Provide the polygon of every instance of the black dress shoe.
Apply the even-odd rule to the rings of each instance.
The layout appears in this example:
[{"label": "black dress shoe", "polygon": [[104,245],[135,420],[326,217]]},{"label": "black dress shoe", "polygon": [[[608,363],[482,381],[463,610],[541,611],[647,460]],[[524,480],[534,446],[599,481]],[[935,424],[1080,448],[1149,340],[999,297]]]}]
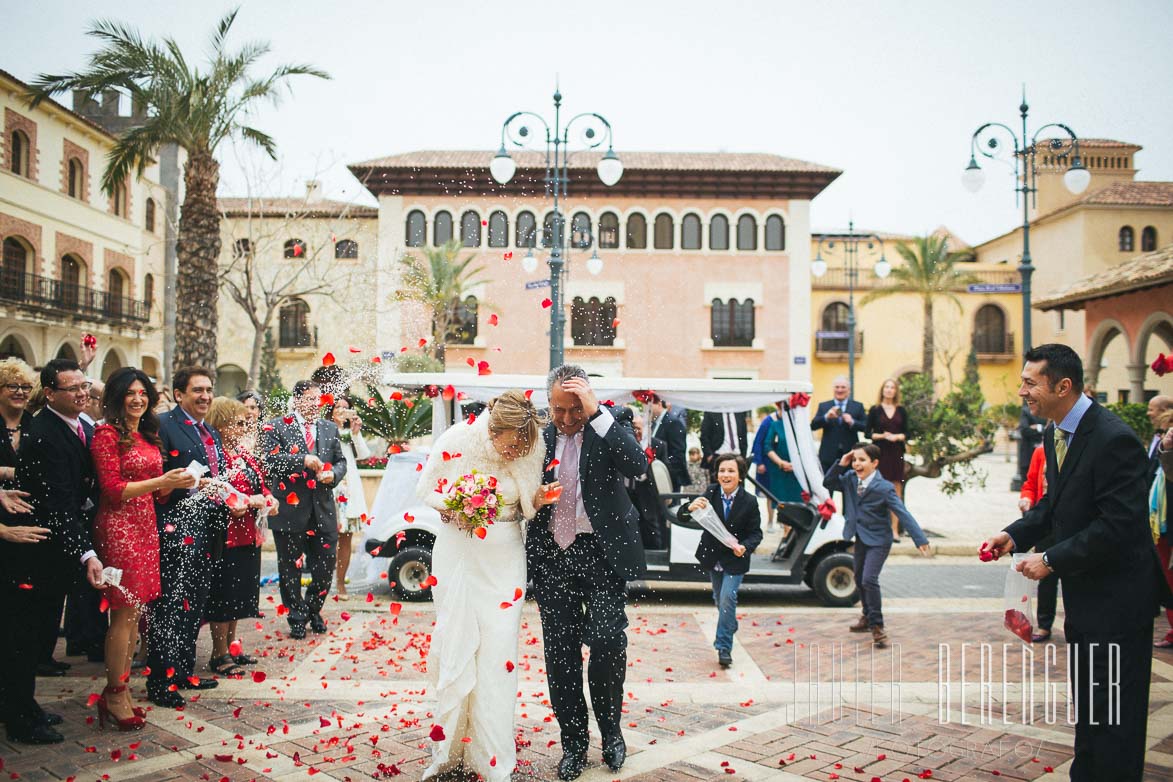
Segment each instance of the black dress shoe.
[{"label": "black dress shoe", "polygon": [[604,760],[612,771],[618,771],[622,766],[626,757],[626,745],[622,735],[619,734],[603,738],[602,751],[602,755]]},{"label": "black dress shoe", "polygon": [[559,763],[558,768],[558,779],[568,782],[577,778],[583,773],[586,766],[587,756],[585,751],[564,750],[564,754]]},{"label": "black dress shoe", "polygon": [[732,664],[731,652],[722,650],[718,652],[718,659],[719,665],[723,668],[729,668]]},{"label": "black dress shoe", "polygon": [[8,725],[7,736],[9,741],[22,744],[39,745],[57,744],[64,741],[63,735],[44,723],[39,722],[31,726],[18,728]]},{"label": "black dress shoe", "polygon": [[199,679],[194,683],[188,680],[184,680],[178,684],[179,688],[183,690],[209,690],[218,687],[219,683],[216,679]]},{"label": "black dress shoe", "polygon": [[66,675],[66,670],[51,663],[38,663],[35,672],[36,676],[41,677],[62,677]]},{"label": "black dress shoe", "polygon": [[165,689],[158,691],[148,688],[148,699],[153,703],[159,706],[167,708],[183,708],[186,704],[186,699],[177,691],[172,691]]},{"label": "black dress shoe", "polygon": [[306,629],[304,624],[290,624],[289,637],[296,640],[306,639]]},{"label": "black dress shoe", "polygon": [[317,634],[321,634],[327,632],[327,625],[320,613],[316,613],[310,617],[309,625],[310,629]]},{"label": "black dress shoe", "polygon": [[41,720],[42,724],[53,727],[60,725],[64,722],[64,718],[59,714],[48,712],[41,712]]}]

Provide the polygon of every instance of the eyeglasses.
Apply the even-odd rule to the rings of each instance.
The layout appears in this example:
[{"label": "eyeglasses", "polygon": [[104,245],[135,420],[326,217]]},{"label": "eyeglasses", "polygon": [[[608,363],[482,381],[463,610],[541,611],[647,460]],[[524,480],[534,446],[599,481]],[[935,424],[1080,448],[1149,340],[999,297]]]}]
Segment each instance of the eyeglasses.
[{"label": "eyeglasses", "polygon": [[6,384],[2,387],[11,393],[15,394],[20,393],[28,394],[32,392],[34,386],[27,384]]},{"label": "eyeglasses", "polygon": [[92,386],[92,383],[88,382],[85,382],[67,387],[53,387],[51,390],[62,392],[68,394],[88,393]]}]

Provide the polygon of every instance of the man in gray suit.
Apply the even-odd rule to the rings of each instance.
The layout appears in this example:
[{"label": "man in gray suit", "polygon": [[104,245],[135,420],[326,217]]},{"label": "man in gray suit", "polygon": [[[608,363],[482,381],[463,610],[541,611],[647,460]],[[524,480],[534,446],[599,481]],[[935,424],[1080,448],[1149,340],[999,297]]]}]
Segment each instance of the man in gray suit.
[{"label": "man in gray suit", "polygon": [[[314,633],[325,633],[326,625],[321,614],[335,566],[338,535],[333,487],[344,477],[347,468],[336,424],[318,417],[323,395],[316,382],[302,380],[293,387],[294,413],[272,420],[262,427],[259,448],[264,457],[272,494],[280,500],[280,511],[269,522],[277,553],[281,599],[287,611],[291,638],[305,638],[307,622]],[[303,561],[313,579],[303,595],[301,579]]]}]

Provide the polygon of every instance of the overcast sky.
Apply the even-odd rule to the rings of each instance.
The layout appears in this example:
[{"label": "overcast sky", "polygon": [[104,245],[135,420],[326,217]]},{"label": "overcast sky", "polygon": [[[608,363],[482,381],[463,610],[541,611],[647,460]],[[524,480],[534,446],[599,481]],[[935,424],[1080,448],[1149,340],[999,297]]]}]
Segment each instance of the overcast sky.
[{"label": "overcast sky", "polygon": [[[267,38],[274,48],[270,62],[310,62],[332,73],[332,82],[298,79],[291,100],[259,112],[253,123],[275,136],[281,150],[280,185],[268,179],[263,189],[301,193],[303,180],[319,174],[329,196],[352,200],[365,195],[344,164],[420,148],[495,148],[503,118],[518,108],[552,115],[551,92],[559,77],[567,111],[597,111],[612,121],[616,150],[769,152],[835,166],[846,172],[812,204],[815,229],[838,228],[852,215],[858,227],[921,233],[943,224],[973,243],[1010,229],[1019,218],[1009,168],[991,170],[983,193],[972,197],[959,186],[971,134],[982,122],[998,120],[1017,127],[1021,87],[1026,84],[1032,130],[1051,120],[1068,123],[1080,136],[1115,138],[1145,146],[1137,158],[1141,179],[1173,181],[1173,46],[1173,2],[1166,0],[1049,2],[989,0],[977,4],[935,0],[859,1],[634,0],[481,2],[434,0],[419,2],[248,0],[237,19],[233,42]],[[236,4],[220,0],[197,2],[41,0],[7,4],[1,67],[24,79],[83,67],[96,42],[84,33],[94,18],[121,19],[151,36],[171,35],[197,60],[219,15]],[[251,162],[226,148],[221,195],[241,194]]]}]

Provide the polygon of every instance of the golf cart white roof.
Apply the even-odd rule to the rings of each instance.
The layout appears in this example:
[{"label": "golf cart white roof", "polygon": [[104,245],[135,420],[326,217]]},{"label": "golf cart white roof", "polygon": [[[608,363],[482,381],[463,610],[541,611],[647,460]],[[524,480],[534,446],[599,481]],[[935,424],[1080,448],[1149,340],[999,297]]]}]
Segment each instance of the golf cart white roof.
[{"label": "golf cart white roof", "polygon": [[[789,380],[748,380],[679,378],[591,377],[590,382],[599,400],[610,400],[617,404],[625,404],[635,399],[634,392],[653,391],[675,406],[708,412],[741,412],[771,405],[797,392],[809,393],[814,389],[810,382]],[[513,375],[499,374],[481,375],[465,372],[423,373],[401,373],[389,372],[383,376],[382,383],[390,387],[407,388],[434,386],[444,390],[450,384],[456,393],[462,393],[466,399],[484,403],[508,389],[533,390],[532,401],[540,409],[548,406],[545,375]]]}]

